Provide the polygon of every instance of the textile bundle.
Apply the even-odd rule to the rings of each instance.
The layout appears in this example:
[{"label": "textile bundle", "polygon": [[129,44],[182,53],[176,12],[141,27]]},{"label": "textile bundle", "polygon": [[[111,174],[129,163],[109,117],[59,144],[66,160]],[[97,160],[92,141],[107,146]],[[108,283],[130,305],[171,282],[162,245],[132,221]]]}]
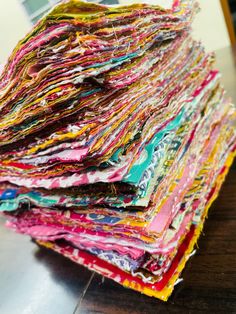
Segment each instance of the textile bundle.
[{"label": "textile bundle", "polygon": [[8,218],[7,225],[18,232],[31,236],[38,244],[49,248],[92,270],[127,287],[164,300],[168,299],[200,235],[208,210],[218,193],[234,157],[236,149],[236,108],[225,95],[218,71],[213,69],[214,55],[206,53],[202,45],[191,38],[191,24],[199,5],[193,0],[174,0],[172,8],[168,9],[155,5],[140,4],[112,7],[71,0],[57,6],[33,28],[31,32],[17,45],[2,73],[0,83],[0,209]]}]

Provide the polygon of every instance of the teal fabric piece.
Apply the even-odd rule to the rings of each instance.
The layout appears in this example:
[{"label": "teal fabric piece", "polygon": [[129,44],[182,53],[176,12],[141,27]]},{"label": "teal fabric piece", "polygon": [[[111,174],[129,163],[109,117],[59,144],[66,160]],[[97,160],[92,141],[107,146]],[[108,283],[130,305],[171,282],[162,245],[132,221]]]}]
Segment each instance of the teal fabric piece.
[{"label": "teal fabric piece", "polygon": [[130,170],[130,172],[126,175],[122,181],[123,182],[129,183],[135,185],[137,185],[140,181],[144,172],[148,166],[151,162],[154,151],[158,144],[163,138],[165,135],[172,131],[173,131],[179,127],[183,118],[185,113],[185,109],[183,108],[180,113],[176,116],[176,118],[169,123],[162,131],[158,132],[150,142],[145,148],[143,153],[142,153],[137,161]]},{"label": "teal fabric piece", "polygon": [[8,211],[8,212],[16,210],[18,207],[18,202],[17,204],[16,200],[11,200],[13,201],[5,201],[1,204],[0,205],[0,211]]},{"label": "teal fabric piece", "polygon": [[19,195],[14,198],[5,200],[2,200],[0,204],[0,211],[12,211],[16,210],[19,206],[20,203],[23,203],[32,202],[44,207],[45,205],[45,207],[49,206],[49,207],[54,205],[57,204],[57,198],[49,197],[46,198],[41,195],[40,193],[34,192],[27,192],[29,193],[21,194]]}]

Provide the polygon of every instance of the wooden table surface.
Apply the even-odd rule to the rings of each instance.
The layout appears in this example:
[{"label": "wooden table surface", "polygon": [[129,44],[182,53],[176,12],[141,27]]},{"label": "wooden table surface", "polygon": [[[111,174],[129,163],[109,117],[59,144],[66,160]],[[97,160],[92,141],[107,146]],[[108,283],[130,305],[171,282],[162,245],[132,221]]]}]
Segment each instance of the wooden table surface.
[{"label": "wooden table surface", "polygon": [[[12,231],[5,228],[3,216],[0,220],[0,314],[52,314],[105,313],[109,314],[118,313],[218,313],[236,313],[236,170],[235,163],[224,184],[219,197],[210,210],[203,233],[198,244],[199,248],[195,256],[190,259],[182,275],[184,281],[177,286],[173,294],[167,303],[140,294],[131,290],[126,289],[111,281],[91,272],[84,268],[49,250],[38,248],[28,237],[16,234]],[[226,48],[217,52],[217,66],[221,70],[225,87],[236,104],[236,49]]]}]

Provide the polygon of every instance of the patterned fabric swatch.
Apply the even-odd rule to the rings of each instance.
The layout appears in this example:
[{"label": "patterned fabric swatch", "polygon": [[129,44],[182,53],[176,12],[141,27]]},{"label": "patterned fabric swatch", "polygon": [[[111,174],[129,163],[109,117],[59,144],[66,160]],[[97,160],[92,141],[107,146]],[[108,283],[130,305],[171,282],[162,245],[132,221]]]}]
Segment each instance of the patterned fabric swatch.
[{"label": "patterned fabric swatch", "polygon": [[140,4],[109,6],[76,0],[68,0],[58,5],[46,16],[18,43],[1,73],[0,88],[0,210],[8,219],[7,226],[18,232],[34,238],[39,244],[55,251],[88,268],[129,288],[166,301],[170,295],[201,233],[208,210],[217,196],[236,153],[236,109],[227,97],[220,81],[220,74],[214,67],[214,55],[206,53],[201,43],[194,41],[191,36],[191,24],[199,8],[196,0],[173,0],[168,8],[157,5]]}]

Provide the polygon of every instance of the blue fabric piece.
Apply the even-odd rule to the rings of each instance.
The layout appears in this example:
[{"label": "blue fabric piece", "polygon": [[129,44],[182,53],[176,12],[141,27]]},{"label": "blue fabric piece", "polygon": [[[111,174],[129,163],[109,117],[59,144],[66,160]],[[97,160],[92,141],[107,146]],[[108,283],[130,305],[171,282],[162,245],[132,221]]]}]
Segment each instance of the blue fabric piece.
[{"label": "blue fabric piece", "polygon": [[13,199],[15,198],[17,194],[17,190],[15,189],[8,189],[4,191],[0,197],[0,200],[6,200]]}]

